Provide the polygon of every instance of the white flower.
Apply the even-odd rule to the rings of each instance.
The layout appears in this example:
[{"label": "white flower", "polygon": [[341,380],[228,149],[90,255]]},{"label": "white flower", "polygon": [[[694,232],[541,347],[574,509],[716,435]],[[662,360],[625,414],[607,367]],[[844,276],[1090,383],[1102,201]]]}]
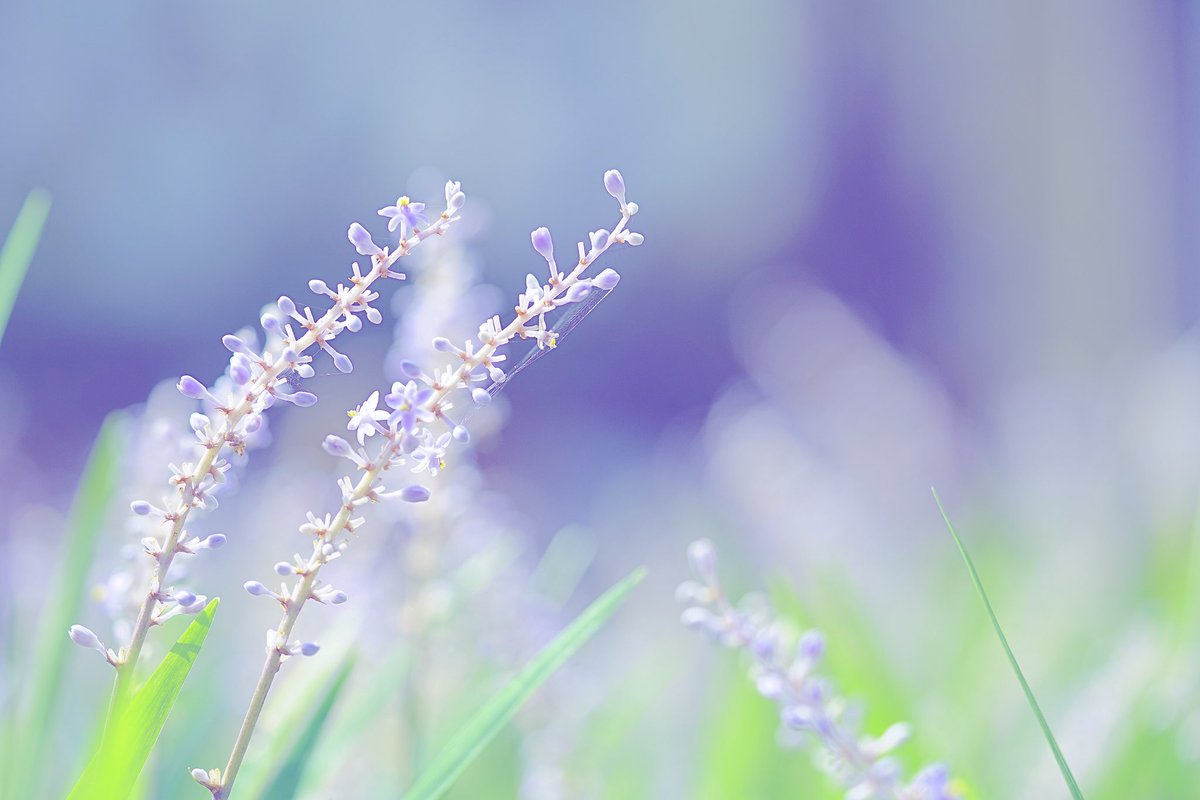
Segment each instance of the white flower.
[{"label": "white flower", "polygon": [[356,432],[360,445],[365,444],[365,438],[374,435],[377,430],[383,430],[379,423],[384,420],[388,419],[389,414],[377,408],[380,393],[376,391],[370,395],[368,399],[354,410],[349,412],[350,420],[347,426],[348,430]]}]

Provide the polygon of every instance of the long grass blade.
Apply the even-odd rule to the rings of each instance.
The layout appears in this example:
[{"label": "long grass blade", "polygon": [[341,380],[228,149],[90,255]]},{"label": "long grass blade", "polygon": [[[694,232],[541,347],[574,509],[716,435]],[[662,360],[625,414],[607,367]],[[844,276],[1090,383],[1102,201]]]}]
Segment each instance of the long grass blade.
[{"label": "long grass blade", "polygon": [[184,682],[210,630],[219,600],[214,598],[186,629],[144,685],[138,689],[120,714],[115,725],[87,766],[67,800],[124,800],[128,797],[168,718]]},{"label": "long grass blade", "polygon": [[0,251],[0,340],[2,340],[13,307],[40,238],[51,204],[50,194],[42,189],[33,189],[26,198]]},{"label": "long grass blade", "polygon": [[972,581],[984,605],[992,625],[1042,731],[1074,800],[1083,800],[1083,795],[1072,772],[1069,767],[1049,724],[1039,705],[1031,688],[1022,671],[1003,631],[974,564],[958,533],[949,518],[935,489],[932,489],[933,496],[942,517],[960,552]]},{"label": "long grass blade", "polygon": [[354,658],[353,654],[345,659],[304,728],[283,760],[269,785],[260,795],[261,800],[291,800],[295,797],[326,723],[339,697],[354,666]]},{"label": "long grass blade", "polygon": [[526,667],[489,701],[455,734],[404,796],[404,800],[432,800],[441,796],[462,772],[496,736],[537,688],[598,631],[645,575],[645,569],[638,569],[599,598],[534,658]]},{"label": "long grass blade", "polygon": [[79,611],[87,583],[87,574],[105,521],[107,509],[117,484],[121,444],[119,415],[113,414],[105,420],[97,436],[76,492],[69,523],[51,589],[46,595],[45,613],[41,615],[32,660],[28,663],[23,694],[26,701],[19,716],[14,716],[14,731],[9,732],[8,777],[7,790],[11,796],[38,796],[44,788],[37,783],[38,777],[54,774],[42,764],[46,742],[58,712],[60,692],[68,650],[74,649],[66,633]]}]

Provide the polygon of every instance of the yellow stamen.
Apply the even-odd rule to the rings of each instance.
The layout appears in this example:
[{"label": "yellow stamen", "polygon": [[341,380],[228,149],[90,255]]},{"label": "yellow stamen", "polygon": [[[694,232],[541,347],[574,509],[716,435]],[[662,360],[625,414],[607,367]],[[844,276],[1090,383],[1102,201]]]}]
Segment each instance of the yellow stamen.
[{"label": "yellow stamen", "polygon": [[402,207],[407,206],[411,203],[409,196],[404,196],[399,198],[397,205]]}]

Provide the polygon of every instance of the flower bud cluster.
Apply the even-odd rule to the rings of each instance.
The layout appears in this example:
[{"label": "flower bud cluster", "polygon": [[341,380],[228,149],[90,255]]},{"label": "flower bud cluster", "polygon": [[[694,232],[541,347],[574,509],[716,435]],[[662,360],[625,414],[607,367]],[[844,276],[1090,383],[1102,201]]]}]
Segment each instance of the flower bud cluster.
[{"label": "flower bud cluster", "polygon": [[[275,573],[286,578],[277,593],[256,580],[243,585],[249,595],[270,598],[284,610],[279,626],[266,631],[267,660],[222,782],[213,779],[213,773],[197,769],[193,776],[220,798],[231,788],[269,688],[281,663],[294,655],[312,656],[320,649],[316,643],[293,641],[292,633],[299,614],[309,599],[333,606],[347,601],[346,593],[319,582],[320,568],[342,556],[349,546],[349,538],[365,521],[358,513],[365,505],[391,499],[414,503],[428,501],[431,492],[423,485],[412,483],[384,484],[384,473],[406,467],[412,474],[434,477],[446,467],[445,455],[452,443],[466,443],[471,437],[449,397],[453,391],[467,392],[478,405],[491,400],[489,391],[473,384],[490,380],[497,387],[507,379],[499,365],[506,358],[495,351],[516,338],[536,340],[539,349],[555,347],[556,337],[544,317],[555,308],[584,298],[594,283],[611,290],[619,278],[613,270],[604,270],[592,280],[583,275],[612,244],[641,244],[641,236],[625,229],[637,205],[625,202],[623,182],[614,170],[605,179],[606,188],[616,179],[621,189],[619,198],[621,218],[612,232],[598,231],[590,234],[591,249],[579,243],[579,262],[568,272],[559,271],[554,261],[552,243],[539,250],[539,232],[534,231],[534,245],[550,265],[550,279],[544,286],[530,274],[515,310],[517,316],[505,326],[497,315],[480,325],[477,348],[471,339],[461,348],[441,336],[432,341],[434,350],[452,355],[451,363],[428,374],[414,362],[402,361],[399,368],[407,380],[395,382],[384,396],[377,390],[350,412],[347,428],[352,440],[330,434],[322,444],[328,454],[350,461],[361,475],[355,482],[349,475],[338,480],[342,503],[336,513],[318,516],[310,511],[299,532],[312,538],[311,555],[275,564]],[[403,231],[424,209],[401,197],[397,205],[379,210]],[[374,246],[364,232],[352,229],[350,238],[364,255],[372,253]],[[454,182],[446,186],[447,208],[461,207],[463,196]]]},{"label": "flower bud cluster", "polygon": [[300,379],[314,375],[309,352],[314,346],[327,354],[338,371],[348,372],[354,368],[349,358],[331,345],[341,333],[362,330],[362,317],[378,325],[383,316],[373,304],[381,296],[370,287],[379,279],[405,279],[403,273],[393,271],[394,264],[426,239],[445,233],[466,201],[459,183],[451,181],[446,184],[446,209],[430,224],[422,204],[405,201],[401,237],[395,248],[377,245],[363,226],[353,222],[346,235],[359,254],[370,258],[365,274],[356,261],[348,282],[331,289],[323,280],[310,280],[309,289],[332,303],[320,316],[283,295],[259,320],[268,342],[261,350],[252,331],[226,335],[221,341],[231,355],[225,375],[210,387],[188,374],[181,377],[176,388],[186,397],[202,402],[206,413],[193,413],[189,423],[197,441],[197,461],[170,466],[172,494],[159,505],[140,499],[130,506],[135,514],[159,519],[165,532],[160,537],[147,537],[142,547],[153,560],[155,569],[128,643],[110,662],[119,668],[116,698],[128,693],[133,669],[125,664],[136,664],[148,629],[177,613],[193,613],[203,607],[201,597],[165,586],[169,569],[176,555],[220,546],[224,537],[190,538],[184,527],[192,510],[216,508],[216,493],[231,466],[224,453],[242,455],[264,428],[264,412],[280,400],[303,408],[318,401],[315,395],[298,387]]},{"label": "flower bud cluster", "polygon": [[912,781],[904,783],[899,763],[888,754],[910,737],[909,725],[896,722],[877,737],[861,737],[849,703],[834,692],[831,683],[816,672],[824,649],[824,639],[818,631],[808,631],[792,641],[763,604],[745,604],[737,609],[729,602],[718,580],[716,550],[711,542],[701,539],[689,545],[688,556],[695,578],[680,585],[676,597],[687,606],[681,620],[689,627],[704,631],[723,645],[745,651],[753,662],[752,676],[759,694],[779,705],[781,725],[787,730],[810,734],[822,745],[822,756],[818,761],[847,791],[847,800],[956,800],[960,797],[952,788],[947,768],[939,763],[923,768]]}]

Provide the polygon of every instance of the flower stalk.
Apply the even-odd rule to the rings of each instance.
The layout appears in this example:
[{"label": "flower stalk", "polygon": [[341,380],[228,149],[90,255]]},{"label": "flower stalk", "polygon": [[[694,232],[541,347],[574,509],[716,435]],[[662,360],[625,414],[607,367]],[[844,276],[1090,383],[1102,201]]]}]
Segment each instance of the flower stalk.
[{"label": "flower stalk", "polygon": [[[490,402],[490,392],[470,385],[490,378],[496,387],[506,379],[498,364],[506,359],[496,351],[516,338],[535,340],[539,348],[556,347],[557,335],[546,326],[545,315],[560,306],[581,301],[594,286],[611,290],[620,277],[609,269],[590,279],[583,275],[613,244],[641,244],[642,235],[625,230],[638,206],[625,202],[623,181],[615,170],[606,174],[606,187],[620,203],[621,218],[612,232],[603,230],[590,233],[591,248],[579,243],[579,259],[568,274],[557,270],[548,230],[535,230],[531,241],[550,266],[550,280],[544,285],[531,275],[527,276],[526,291],[519,296],[513,319],[503,327],[495,316],[480,325],[478,350],[469,340],[462,349],[440,337],[433,340],[435,350],[454,354],[457,361],[430,376],[410,361],[401,366],[410,379],[407,383],[396,382],[384,399],[391,412],[379,409],[379,391],[351,412],[348,429],[357,435],[359,449],[338,436],[327,436],[323,447],[329,454],[349,459],[363,473],[355,483],[347,476],[339,480],[343,501],[335,514],[318,517],[310,513],[301,530],[314,536],[311,557],[275,565],[277,574],[298,577],[290,591],[285,584],[277,594],[255,580],[244,584],[249,594],[274,598],[284,609],[279,625],[267,632],[266,659],[225,769],[193,769],[193,778],[212,793],[214,800],[229,798],[271,688],[283,662],[294,655],[314,656],[320,647],[313,642],[291,642],[295,625],[307,601],[337,604],[347,599],[344,593],[320,584],[318,577],[322,567],[341,556],[349,544],[343,535],[355,532],[365,521],[352,515],[362,506],[390,498],[419,503],[429,498],[429,490],[417,484],[386,493],[381,482],[384,472],[403,465],[434,476],[445,467],[443,455],[451,440],[469,441],[466,428],[448,415],[453,406],[448,397],[455,390],[466,390],[477,405]],[[378,435],[383,444],[372,457],[364,450],[366,439]],[[406,219],[405,204],[399,202],[390,215],[394,219]],[[428,425],[436,420],[449,430],[435,437]],[[620,197],[612,191],[613,175],[620,186]]]},{"label": "flower stalk", "polygon": [[302,316],[288,297],[280,297],[277,307],[284,318],[290,317],[305,331],[298,337],[290,324],[271,314],[263,315],[263,330],[278,337],[278,355],[259,354],[237,336],[226,336],[222,342],[232,353],[230,372],[234,386],[224,402],[189,375],[180,379],[179,388],[185,396],[207,401],[217,411],[216,425],[203,415],[193,415],[193,425],[202,449],[195,464],[173,469],[172,485],[178,492],[178,499],[166,509],[159,509],[141,500],[131,505],[136,514],[156,514],[169,526],[161,542],[153,538],[145,541],[146,552],[155,560],[153,574],[126,646],[110,659],[117,671],[109,710],[108,723],[131,694],[136,669],[149,630],[178,608],[187,613],[203,607],[203,599],[186,592],[192,603],[185,608],[177,602],[168,610],[162,606],[179,598],[167,588],[168,573],[177,554],[192,553],[201,542],[186,543],[186,525],[192,510],[215,502],[211,497],[230,465],[221,457],[227,449],[243,454],[248,438],[262,425],[261,415],[279,399],[301,406],[313,405],[317,398],[309,392],[283,390],[293,385],[287,374],[312,375],[311,358],[304,354],[315,345],[329,354],[340,372],[348,372],[353,368],[349,358],[333,349],[330,343],[340,332],[361,330],[360,312],[375,324],[383,318],[370,304],[380,296],[370,288],[381,278],[405,279],[403,274],[391,271],[396,262],[428,238],[443,234],[458,217],[454,215],[466,199],[455,182],[447,183],[446,208],[433,223],[422,229],[401,229],[402,238],[394,250],[377,246],[358,222],[351,225],[348,237],[359,253],[370,258],[371,268],[364,276],[355,262],[349,284],[332,291],[323,281],[313,280],[309,288],[334,300],[332,306],[317,319],[307,307]]}]

